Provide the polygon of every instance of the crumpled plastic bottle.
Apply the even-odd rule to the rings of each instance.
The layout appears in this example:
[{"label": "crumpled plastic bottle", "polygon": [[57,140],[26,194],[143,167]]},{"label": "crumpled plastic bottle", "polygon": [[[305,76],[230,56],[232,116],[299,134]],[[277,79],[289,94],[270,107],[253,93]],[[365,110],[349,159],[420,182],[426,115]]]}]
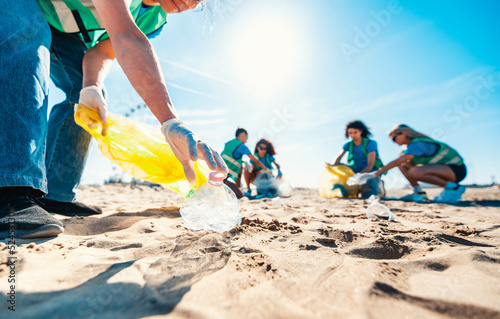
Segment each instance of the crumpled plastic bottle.
[{"label": "crumpled plastic bottle", "polygon": [[366,213],[368,219],[379,218],[387,219],[389,221],[393,221],[396,217],[396,216],[388,207],[383,204],[380,203],[378,197],[374,195],[373,195],[369,197],[368,202],[372,203],[368,206]]},{"label": "crumpled plastic bottle", "polygon": [[284,202],[279,196],[274,198],[271,201],[271,205],[274,206],[284,206]]},{"label": "crumpled plastic bottle", "polygon": [[239,212],[239,205],[235,194],[230,188],[223,184],[224,175],[217,172],[213,172],[209,174],[209,181],[192,194],[186,202],[181,206],[180,211],[181,216],[186,227],[194,231],[204,230],[209,231],[223,232],[228,230],[241,223],[242,218]]},{"label": "crumpled plastic bottle", "polygon": [[278,196],[285,197],[289,197],[293,189],[291,185],[284,179],[282,174],[280,170],[272,170],[270,174],[262,173],[258,174],[253,182],[257,189],[257,193],[263,195],[267,197],[274,197]]}]

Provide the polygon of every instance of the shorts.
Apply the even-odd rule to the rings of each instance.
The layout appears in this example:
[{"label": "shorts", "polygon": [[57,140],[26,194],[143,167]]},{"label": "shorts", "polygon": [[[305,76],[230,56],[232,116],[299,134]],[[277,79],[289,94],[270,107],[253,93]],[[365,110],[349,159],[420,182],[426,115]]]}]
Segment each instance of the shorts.
[{"label": "shorts", "polygon": [[461,165],[448,165],[446,166],[450,167],[455,175],[456,179],[455,183],[460,183],[465,178],[467,174],[467,170],[465,165],[463,164]]}]

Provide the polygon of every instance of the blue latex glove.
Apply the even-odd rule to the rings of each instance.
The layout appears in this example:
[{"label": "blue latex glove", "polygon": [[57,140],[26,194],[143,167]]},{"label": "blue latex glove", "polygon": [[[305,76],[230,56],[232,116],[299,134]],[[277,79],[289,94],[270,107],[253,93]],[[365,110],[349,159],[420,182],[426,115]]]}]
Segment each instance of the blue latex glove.
[{"label": "blue latex glove", "polygon": [[161,130],[167,142],[170,146],[175,156],[179,160],[183,167],[186,178],[190,184],[194,184],[196,180],[195,170],[194,172],[193,162],[201,159],[205,161],[210,169],[227,175],[228,171],[226,166],[220,155],[205,143],[194,133],[179,119],[170,119],[162,124]]}]

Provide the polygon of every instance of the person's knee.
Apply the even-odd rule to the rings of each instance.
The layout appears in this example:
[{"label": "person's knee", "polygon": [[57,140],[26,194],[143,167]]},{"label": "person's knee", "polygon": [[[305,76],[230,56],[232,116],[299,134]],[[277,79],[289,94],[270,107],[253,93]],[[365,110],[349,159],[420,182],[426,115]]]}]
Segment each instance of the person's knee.
[{"label": "person's knee", "polygon": [[417,167],[413,167],[408,170],[408,175],[412,178],[418,180],[423,176],[423,172],[419,169]]},{"label": "person's knee", "polygon": [[411,166],[406,162],[404,162],[400,164],[399,163],[398,168],[402,171],[407,171],[411,169],[413,167]]}]

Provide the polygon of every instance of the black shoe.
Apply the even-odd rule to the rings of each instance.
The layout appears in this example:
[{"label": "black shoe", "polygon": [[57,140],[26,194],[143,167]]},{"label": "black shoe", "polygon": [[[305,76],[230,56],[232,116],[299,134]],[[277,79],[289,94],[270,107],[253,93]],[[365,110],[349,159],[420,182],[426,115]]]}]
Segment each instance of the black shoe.
[{"label": "black shoe", "polygon": [[0,239],[10,238],[31,239],[56,236],[64,231],[63,224],[38,205],[38,200],[29,192],[29,188],[20,187],[12,188],[4,187],[0,189]]},{"label": "black shoe", "polygon": [[38,200],[41,202],[41,207],[50,213],[53,213],[68,216],[87,216],[91,215],[102,214],[102,209],[98,207],[94,206],[88,206],[80,202],[62,202],[54,200],[42,198]]}]

